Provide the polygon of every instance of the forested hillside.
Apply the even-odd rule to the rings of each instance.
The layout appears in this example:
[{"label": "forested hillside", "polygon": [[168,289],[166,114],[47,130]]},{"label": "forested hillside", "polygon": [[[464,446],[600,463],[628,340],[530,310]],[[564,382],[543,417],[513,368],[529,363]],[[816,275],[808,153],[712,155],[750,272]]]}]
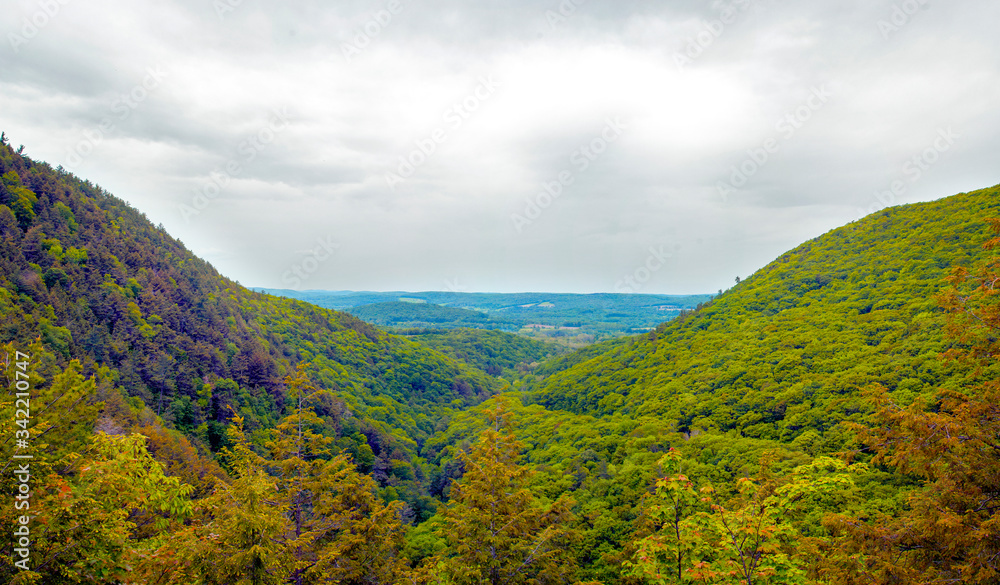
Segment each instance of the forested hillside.
[{"label": "forested hillside", "polygon": [[987,190],[928,203],[888,209],[833,231],[793,249],[694,313],[661,326],[654,332],[530,385],[531,398],[549,407],[584,413],[616,412],[674,420],[679,430],[739,429],[746,436],[790,441],[811,430],[838,447],[837,423],[861,411],[857,390],[870,383],[881,383],[903,404],[942,385],[955,385],[938,358],[946,346],[941,331],[944,314],[937,297],[953,267],[972,265],[982,257],[981,247],[989,234],[985,218],[1000,214],[998,191]]},{"label": "forested hillside", "polygon": [[999,341],[1000,218],[1000,188],[883,211],[804,243],[712,301],[641,336],[611,340],[559,357],[547,346],[498,332],[461,330],[390,335],[349,315],[250,291],[223,277],[127,204],[87,182],[16,153],[0,145],[0,336],[9,391],[0,400],[0,484],[7,497],[0,508],[0,581],[7,583],[348,583],[635,584],[658,583],[995,583],[1000,571]]},{"label": "forested hillside", "polygon": [[499,376],[511,381],[523,374],[534,370],[541,362],[567,351],[563,348],[535,340],[500,331],[462,328],[442,331],[432,329],[401,331],[402,334],[449,356],[469,364],[493,376]]},{"label": "forested hillside", "polygon": [[0,234],[0,313],[3,317],[2,341],[26,346],[37,338],[54,365],[62,367],[77,359],[85,376],[105,368],[108,382],[140,401],[165,422],[217,451],[227,444],[226,431],[236,413],[244,417],[248,434],[271,428],[288,412],[286,379],[301,363],[312,384],[327,393],[320,409],[330,433],[385,484],[411,481],[421,475],[416,457],[420,444],[448,418],[450,412],[477,403],[503,388],[501,381],[405,338],[389,335],[349,315],[319,308],[300,301],[253,293],[222,276],[130,206],[92,184],[19,155],[6,145],[0,147]]},{"label": "forested hillside", "polygon": [[[889,209],[833,231],[792,250],[710,303],[645,335],[597,345],[545,363],[518,388],[526,406],[514,405],[513,434],[524,444],[526,457],[536,471],[534,490],[551,498],[570,493],[576,502],[579,563],[587,577],[605,582],[657,583],[762,577],[778,582],[906,582],[917,564],[937,562],[952,539],[972,538],[971,529],[913,534],[913,528],[899,531],[928,505],[922,482],[957,482],[948,470],[923,466],[953,447],[939,443],[923,409],[977,409],[978,416],[997,416],[983,396],[983,372],[963,359],[944,359],[978,345],[993,348],[995,331],[968,299],[993,295],[990,275],[947,280],[960,267],[983,267],[992,254],[983,250],[992,230],[986,219],[1000,215],[1000,189],[994,188],[927,203]],[[951,521],[974,526],[997,515],[990,503],[997,481],[980,476],[952,489],[966,497]],[[483,418],[473,412],[458,416],[448,431],[426,444],[428,459],[439,449],[443,466],[460,438],[475,434]],[[763,564],[742,575],[734,563],[753,551],[726,545],[728,535],[758,538]],[[896,450],[922,432],[931,434],[910,456],[921,463],[908,464]],[[894,440],[879,443],[880,432],[862,430],[879,421]],[[996,440],[995,418],[982,425],[987,443]],[[919,540],[927,553],[906,552],[907,543]],[[997,469],[997,457],[987,455],[983,469]],[[942,413],[942,420],[956,429],[962,426]]]}]

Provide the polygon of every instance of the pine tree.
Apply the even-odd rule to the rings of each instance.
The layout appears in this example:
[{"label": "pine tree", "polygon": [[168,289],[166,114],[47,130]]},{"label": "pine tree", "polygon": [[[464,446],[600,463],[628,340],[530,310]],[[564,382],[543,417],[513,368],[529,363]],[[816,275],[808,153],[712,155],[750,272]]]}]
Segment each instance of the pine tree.
[{"label": "pine tree", "polygon": [[572,499],[562,498],[546,507],[536,500],[527,487],[531,474],[528,468],[520,464],[521,446],[508,425],[505,405],[498,401],[496,407],[488,411],[490,426],[482,432],[470,452],[461,457],[465,470],[464,476],[452,486],[449,505],[442,513],[444,523],[439,535],[447,541],[449,548],[436,559],[436,568],[457,584],[482,584],[499,585],[571,583],[576,567],[569,549],[570,533],[565,527],[571,520]]},{"label": "pine tree", "polygon": [[398,583],[409,567],[401,554],[405,531],[402,521],[402,502],[385,503],[379,498],[376,482],[359,472],[348,454],[342,454],[332,458],[328,447],[333,440],[315,431],[325,425],[309,404],[315,392],[300,365],[295,374],[286,378],[290,399],[297,408],[278,425],[270,442],[271,467],[278,470],[278,491],[280,499],[289,516],[289,546],[294,562],[289,579],[298,585],[316,583],[364,584],[369,585]]}]

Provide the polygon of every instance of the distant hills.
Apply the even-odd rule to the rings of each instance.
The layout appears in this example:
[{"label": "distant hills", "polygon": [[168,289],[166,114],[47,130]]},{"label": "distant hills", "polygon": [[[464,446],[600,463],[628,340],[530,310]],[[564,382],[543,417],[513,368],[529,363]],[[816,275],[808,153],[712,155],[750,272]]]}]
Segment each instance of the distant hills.
[{"label": "distant hills", "polygon": [[549,341],[558,341],[570,346],[580,346],[612,337],[648,331],[680,314],[710,300],[712,295],[668,295],[600,293],[593,294],[537,293],[396,292],[300,291],[266,288],[257,290],[270,294],[299,299],[324,307],[348,312],[372,324],[393,329],[466,327],[507,331]]}]

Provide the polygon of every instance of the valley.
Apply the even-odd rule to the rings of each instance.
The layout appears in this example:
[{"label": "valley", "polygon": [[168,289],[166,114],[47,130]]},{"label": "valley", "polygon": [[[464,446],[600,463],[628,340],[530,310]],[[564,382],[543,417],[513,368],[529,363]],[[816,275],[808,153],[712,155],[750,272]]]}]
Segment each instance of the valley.
[{"label": "valley", "polygon": [[[8,496],[0,508],[6,526],[31,525],[31,570],[15,565],[16,534],[0,532],[0,580],[11,583],[465,583],[472,567],[487,566],[513,583],[617,583],[732,582],[829,583],[992,582],[999,570],[996,494],[1000,460],[996,453],[1000,308],[993,285],[1000,270],[1000,186],[885,209],[793,247],[722,294],[705,296],[252,291],[227,278],[127,203],[88,181],[2,145],[0,149],[0,336],[9,391],[0,398],[0,458],[9,467],[31,454],[31,517],[23,516]],[[31,424],[17,417],[20,388],[30,388]],[[5,495],[21,489],[13,473],[0,477]]]},{"label": "valley", "polygon": [[260,292],[304,300],[319,306],[350,313],[369,323],[399,332],[410,329],[466,327],[504,331],[573,348],[579,348],[594,342],[630,334],[646,332],[686,311],[692,310],[711,299],[713,295],[668,295],[603,293],[593,294],[535,293],[397,292],[299,291],[276,289],[254,289]]}]

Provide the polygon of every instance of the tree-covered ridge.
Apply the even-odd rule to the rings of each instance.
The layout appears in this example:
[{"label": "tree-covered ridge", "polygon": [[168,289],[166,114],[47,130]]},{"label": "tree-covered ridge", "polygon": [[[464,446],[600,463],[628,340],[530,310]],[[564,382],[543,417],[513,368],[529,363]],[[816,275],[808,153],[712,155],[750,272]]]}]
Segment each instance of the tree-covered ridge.
[{"label": "tree-covered ridge", "polygon": [[407,302],[392,302],[378,303],[349,308],[345,311],[367,322],[384,327],[414,328],[419,327],[485,327],[491,325],[496,326],[501,324],[490,323],[490,318],[485,313],[456,307],[449,307],[427,303]]},{"label": "tree-covered ridge", "polygon": [[563,348],[535,340],[500,331],[463,328],[448,330],[436,330],[430,329],[401,331],[401,334],[491,375],[500,376],[507,380],[513,380],[521,374],[530,371],[548,359],[565,352]]},{"label": "tree-covered ridge", "polygon": [[[302,300],[324,307],[349,312],[377,325],[389,327],[431,327],[440,328],[469,327],[519,332],[519,334],[574,347],[580,347],[596,341],[650,330],[686,310],[690,310],[711,299],[712,295],[676,295],[625,293],[499,293],[430,291],[420,292],[376,292],[268,289],[259,291]],[[464,309],[473,313],[453,310]]]},{"label": "tree-covered ridge", "polygon": [[[16,533],[0,532],[0,581],[14,583],[438,583],[747,583],[994,583],[1000,573],[997,393],[1000,259],[996,188],[884,212],[808,242],[701,309],[645,335],[599,344],[530,369],[505,393],[503,382],[411,339],[384,333],[350,316],[248,291],[222,278],[108,194],[85,195],[85,183],[4,149],[0,217],[5,285],[0,287],[7,340],[0,353],[9,391],[0,397],[0,459],[9,470],[26,447],[33,452],[31,518],[9,505],[0,506],[0,522],[32,526],[31,571],[15,565]],[[540,348],[501,335],[461,331],[431,335],[430,343],[472,362],[515,363]],[[22,482],[17,474],[0,474],[0,492],[14,495]],[[33,422],[18,413],[21,385],[29,386]],[[138,240],[114,228],[134,214]],[[170,255],[161,260],[147,245],[161,241]],[[111,271],[94,278],[91,254]],[[93,346],[80,339],[96,329]]]},{"label": "tree-covered ridge", "polygon": [[26,344],[37,337],[61,365],[78,358],[86,374],[107,366],[111,380],[150,407],[158,417],[218,450],[226,444],[226,430],[236,413],[243,417],[250,435],[275,425],[286,410],[284,380],[299,362],[309,364],[306,371],[316,385],[330,391],[324,409],[329,431],[342,437],[341,447],[354,452],[381,481],[413,481],[421,475],[414,467],[419,446],[454,411],[477,403],[502,388],[501,381],[409,340],[383,333],[354,317],[296,301],[254,293],[225,278],[133,208],[89,182],[20,155],[5,144],[0,147],[0,313],[3,317],[0,341]]},{"label": "tree-covered ridge", "polygon": [[838,421],[855,419],[868,410],[858,391],[868,384],[879,382],[903,404],[944,384],[953,384],[938,356],[946,346],[941,333],[943,314],[936,299],[952,266],[976,263],[989,230],[984,218],[998,213],[1000,189],[993,188],[932,202],[888,209],[833,231],[793,249],[693,314],[662,325],[655,331],[530,384],[531,397],[547,407],[590,413],[620,412],[633,417],[654,417],[672,422],[679,431],[737,429],[745,436],[791,441],[797,438],[817,443],[817,448],[832,448],[845,442]]}]

